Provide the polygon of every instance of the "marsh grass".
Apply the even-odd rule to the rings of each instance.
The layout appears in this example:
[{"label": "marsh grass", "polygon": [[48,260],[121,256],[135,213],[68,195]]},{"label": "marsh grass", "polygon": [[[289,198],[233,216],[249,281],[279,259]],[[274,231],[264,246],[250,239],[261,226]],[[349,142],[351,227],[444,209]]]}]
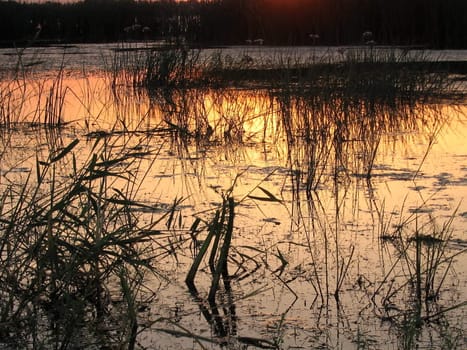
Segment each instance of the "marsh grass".
[{"label": "marsh grass", "polygon": [[64,72],[63,68],[58,71],[57,76],[53,80],[50,87],[46,91],[47,93],[45,99],[44,108],[42,112],[43,118],[38,119],[45,125],[60,127],[64,123],[63,118],[63,110],[66,96],[68,88],[63,85],[63,76]]},{"label": "marsh grass", "polygon": [[447,313],[465,307],[465,301],[452,305],[443,305],[443,293],[451,288],[445,284],[449,274],[453,273],[452,266],[455,259],[466,253],[465,249],[458,252],[451,253],[448,248],[453,232],[452,226],[455,215],[454,213],[447,221],[439,225],[435,219],[428,214],[426,219],[416,210],[404,220],[397,224],[392,234],[384,234],[381,239],[394,247],[394,262],[384,278],[376,287],[372,297],[373,301],[381,300],[384,313],[383,318],[395,324],[402,333],[402,348],[413,348],[422,329],[426,325],[443,320]]},{"label": "marsh grass", "polygon": [[14,122],[15,124],[22,119],[24,107],[27,99],[26,92],[26,85],[24,81],[13,79],[6,79],[1,81],[0,90],[0,128],[10,128]]},{"label": "marsh grass", "polygon": [[[35,348],[50,347],[67,348],[77,341],[93,343],[100,336],[99,323],[109,323],[110,328],[117,327],[120,339],[114,339],[118,345],[127,344],[128,348],[134,347],[138,328],[136,312],[140,290],[146,273],[157,273],[157,267],[153,265],[154,247],[153,242],[160,233],[155,227],[173,214],[175,207],[170,209],[158,218],[146,224],[141,223],[134,209],[149,207],[134,200],[138,186],[133,183],[141,159],[151,156],[150,152],[136,152],[110,144],[107,139],[97,139],[92,149],[90,158],[81,165],[74,154],[80,142],[76,140],[62,148],[57,149],[45,160],[36,159],[35,168],[24,183],[9,186],[3,191],[0,203],[0,246],[1,268],[0,274],[2,302],[0,306],[1,344],[13,347]],[[112,299],[123,297],[125,307],[120,311],[127,315],[126,322],[119,324],[112,321],[113,314]],[[59,176],[58,167],[61,162],[67,162],[69,171],[66,177]],[[113,281],[120,287],[116,290],[110,290],[108,284]],[[104,343],[112,342],[113,336],[103,338]]]},{"label": "marsh grass", "polygon": [[[73,347],[83,339],[104,347],[113,345],[134,348],[142,327],[138,314],[147,275],[157,273],[157,260],[169,255],[177,261],[187,242],[191,240],[194,256],[185,281],[216,339],[195,335],[174,320],[166,320],[180,331],[159,329],[175,336],[189,337],[199,345],[203,341],[227,347],[233,338],[243,346],[281,348],[288,325],[285,312],[271,330],[273,341],[236,335],[237,319],[231,282],[254,276],[269,259],[273,282],[282,284],[297,299],[292,279],[285,279],[291,268],[287,250],[278,244],[264,250],[254,247],[237,247],[233,244],[234,220],[244,200],[262,204],[272,202],[290,206],[291,231],[296,230],[306,248],[310,289],[325,308],[330,307],[333,296],[337,304],[346,296],[358,257],[357,246],[346,239],[342,210],[352,182],[365,180],[370,188],[378,153],[386,135],[420,130],[422,125],[431,125],[438,116],[428,116],[418,103],[444,85],[435,85],[432,91],[426,80],[415,80],[417,72],[397,73],[405,62],[392,62],[400,58],[383,58],[368,49],[338,62],[306,64],[297,60],[279,60],[282,67],[267,67],[245,56],[239,61],[217,57],[200,64],[200,58],[174,47],[169,50],[125,51],[111,69],[114,98],[119,104],[115,129],[87,134],[87,142],[94,142],[91,155],[83,164],[76,155],[84,141],[63,142],[59,128],[48,128],[49,154],[44,158],[39,155],[24,184],[6,186],[0,200],[0,254],[2,261],[0,273],[2,299],[0,310],[1,339],[10,347]],[[129,148],[125,140],[135,136],[142,124],[130,129],[127,117],[133,110],[126,109],[134,95],[118,95],[128,87],[147,88],[152,106],[165,122],[164,134],[171,142],[170,154],[188,163],[197,157],[202,161],[208,147],[232,155],[236,147],[260,141],[282,144],[292,195],[291,203],[280,199],[262,185],[238,201],[228,190],[209,218],[195,218],[190,230],[182,230],[182,215],[176,212],[178,200],[159,216],[160,208],[137,201],[141,178],[150,171],[140,168],[143,160],[157,156],[141,144]],[[414,345],[421,324],[439,319],[448,312],[464,306],[460,304],[447,309],[436,308],[455,256],[447,254],[451,223],[440,229],[432,222],[413,226],[412,216],[388,236],[397,256],[389,273],[375,286],[372,300],[382,315],[406,333],[406,345]],[[45,107],[37,107],[34,119],[38,123],[61,127],[65,97],[70,93],[63,84],[63,75],[58,74],[49,87],[40,84],[40,96],[45,96]],[[208,286],[205,299],[196,289],[196,279],[204,261]],[[334,199],[330,211],[320,196],[321,189],[331,191]],[[147,224],[137,214],[151,213],[153,219]],[[21,111],[21,100],[4,109]],[[259,288],[244,297],[257,296],[263,291]],[[251,121],[261,124],[259,130],[250,129]],[[387,231],[391,225],[382,223],[381,227]],[[165,233],[178,225],[181,230]],[[390,74],[387,82],[380,74]],[[193,154],[192,144],[199,153]],[[390,61],[380,66],[382,59]]]},{"label": "marsh grass", "polygon": [[217,51],[208,56],[204,54],[200,50],[181,45],[177,46],[137,49],[129,48],[116,52],[110,71],[112,76],[113,86],[120,84],[151,89],[167,88],[218,87],[228,87],[270,88],[282,91],[305,92],[309,95],[341,97],[348,96],[391,101],[397,98],[406,100],[436,98],[447,96],[452,97],[457,94],[454,81],[450,76],[455,65],[431,60],[422,52],[389,48],[364,47],[341,49],[339,57],[315,57],[312,53],[307,57],[299,57],[293,53],[281,54],[272,53],[268,56],[250,55],[247,51],[234,56]]},{"label": "marsh grass", "polygon": [[[136,88],[144,86],[149,88],[193,86],[197,80],[202,80],[200,72],[203,65],[199,55],[200,50],[190,48],[184,45],[163,47],[152,47],[138,48],[125,45],[117,50],[115,50],[110,66],[106,69],[110,74],[113,87],[124,86],[131,86]],[[195,85],[201,85],[197,81]]]},{"label": "marsh grass", "polygon": [[[416,115],[426,118],[421,110],[431,108],[424,102],[444,95],[457,101],[453,84],[448,75],[442,72],[432,73],[425,70],[402,68],[397,65],[409,63],[427,65],[426,57],[367,48],[363,48],[341,59],[326,63],[275,59],[285,66],[279,76],[274,76],[277,67],[271,68],[273,79],[265,85],[255,86],[255,69],[266,69],[259,63],[247,68],[250,85],[242,88],[241,79],[237,80],[228,78],[229,83],[210,84],[211,78],[199,85],[191,85],[191,78],[180,84],[176,83],[149,87],[149,94],[153,105],[162,112],[165,123],[182,139],[202,143],[206,147],[222,144],[231,145],[258,141],[258,136],[262,136],[262,141],[278,140],[285,136],[287,145],[290,165],[305,182],[308,191],[314,191],[321,185],[330,164],[334,163],[339,176],[371,179],[382,140],[389,133],[393,133],[397,130],[418,128]],[[225,58],[215,56],[209,66],[201,64],[200,72],[207,72],[211,69],[230,71],[236,66],[235,59],[224,64]],[[294,79],[294,70],[298,68],[312,71]],[[251,124],[260,125],[260,119],[263,125],[253,135]],[[381,85],[379,90],[378,84],[389,84],[393,86],[393,91]],[[257,103],[263,104],[262,113],[258,113]],[[292,149],[300,149],[299,144],[307,149],[294,153]],[[363,88],[354,79],[364,79]],[[367,66],[372,69],[368,72],[364,72]],[[356,157],[347,157],[349,153]]]},{"label": "marsh grass", "polygon": [[64,76],[65,72],[61,68],[53,78],[44,78],[33,76],[27,76],[10,80],[5,80],[0,83],[0,127],[8,129],[20,124],[41,125],[52,127],[60,127],[64,125],[64,106],[69,88],[64,85]]}]

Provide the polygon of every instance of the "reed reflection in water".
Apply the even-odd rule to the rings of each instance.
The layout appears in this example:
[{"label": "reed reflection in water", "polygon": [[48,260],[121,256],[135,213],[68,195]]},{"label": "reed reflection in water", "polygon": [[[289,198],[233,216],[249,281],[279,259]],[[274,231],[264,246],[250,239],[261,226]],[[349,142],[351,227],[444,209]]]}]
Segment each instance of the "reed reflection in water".
[{"label": "reed reflection in water", "polygon": [[[76,162],[85,164],[95,142],[105,142],[115,154],[138,154],[139,162],[134,168],[119,164],[131,177],[137,199],[148,205],[130,211],[141,214],[140,222],[152,222],[162,210],[166,215],[177,201],[169,223],[159,222],[154,229],[162,233],[154,241],[158,267],[170,280],[155,283],[158,287],[153,314],[145,314],[140,330],[147,339],[170,349],[175,335],[183,348],[193,343],[223,346],[249,345],[266,348],[311,347],[326,344],[331,347],[365,344],[410,344],[418,338],[425,342],[441,342],[436,332],[450,332],[456,337],[456,327],[462,324],[463,309],[454,301],[457,294],[465,295],[465,287],[459,282],[466,272],[463,266],[465,247],[465,218],[457,216],[467,211],[463,200],[466,186],[465,153],[462,149],[465,126],[465,107],[413,101],[378,101],[342,96],[318,96],[279,89],[158,89],[150,92],[120,88],[109,90],[107,79],[92,76],[63,82],[68,92],[59,100],[61,127],[43,129],[39,125],[45,108],[31,109],[23,104],[16,121],[37,127],[37,131],[12,131],[2,138],[1,166],[3,189],[33,168],[36,154],[58,154],[77,137]],[[227,193],[234,202],[235,216],[227,261],[229,279],[224,274],[213,292],[208,258],[200,260],[196,281],[197,293],[189,294],[183,282],[215,222],[215,213],[222,211]],[[27,95],[28,105],[47,105],[38,89]],[[59,161],[55,170],[64,176],[71,163]],[[20,153],[7,151],[18,150],[25,139],[32,145]],[[117,175],[111,187],[121,189]],[[215,258],[219,260],[219,250],[214,250]],[[384,323],[375,331],[373,324]]]}]

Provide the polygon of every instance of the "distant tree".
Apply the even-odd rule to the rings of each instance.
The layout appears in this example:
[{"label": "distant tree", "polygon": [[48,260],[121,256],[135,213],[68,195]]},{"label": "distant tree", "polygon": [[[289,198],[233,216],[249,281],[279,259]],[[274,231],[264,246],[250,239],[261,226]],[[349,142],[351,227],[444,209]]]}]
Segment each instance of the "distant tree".
[{"label": "distant tree", "polygon": [[[145,1],[125,0],[85,0],[72,3],[28,3],[9,1],[0,1],[0,43],[5,44],[30,40],[38,34],[37,27],[42,27],[37,40],[59,40],[71,42],[99,42],[146,38],[157,39],[172,37],[180,37],[194,43],[205,44],[241,44],[261,38],[267,44],[288,45],[316,44],[318,36],[320,45],[362,44],[362,33],[370,30],[376,43],[399,45],[422,45],[440,48],[467,48],[467,0],[461,0],[292,0],[195,0],[179,2],[174,0]],[[130,36],[125,29],[136,24],[142,26]],[[144,36],[141,29],[146,27]]]}]

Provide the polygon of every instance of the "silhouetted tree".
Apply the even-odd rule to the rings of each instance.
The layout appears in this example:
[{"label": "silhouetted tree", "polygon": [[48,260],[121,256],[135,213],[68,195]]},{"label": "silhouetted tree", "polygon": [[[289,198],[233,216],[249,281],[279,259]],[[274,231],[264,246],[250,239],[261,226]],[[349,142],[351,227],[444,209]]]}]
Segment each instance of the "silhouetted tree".
[{"label": "silhouetted tree", "polygon": [[[242,44],[248,40],[263,39],[266,44],[284,45],[289,44],[298,45],[314,43],[331,45],[362,44],[362,32],[371,31],[377,43],[397,45],[424,45],[439,48],[467,48],[467,0],[286,0],[195,0],[180,2],[173,0],[147,1],[123,0],[85,0],[77,3],[22,3],[11,1],[0,1],[0,42],[7,44],[25,42],[37,36],[37,28],[42,27],[37,40],[60,40],[68,42],[99,42],[146,38],[157,39],[171,37],[185,38],[191,42],[202,44]],[[136,24],[146,27],[145,34],[130,35],[123,29]]]}]

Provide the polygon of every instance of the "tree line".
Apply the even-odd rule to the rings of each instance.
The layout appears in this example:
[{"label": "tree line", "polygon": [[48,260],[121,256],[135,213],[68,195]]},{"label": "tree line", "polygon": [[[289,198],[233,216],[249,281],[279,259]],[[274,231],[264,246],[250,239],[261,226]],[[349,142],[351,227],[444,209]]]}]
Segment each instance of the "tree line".
[{"label": "tree line", "polygon": [[[18,44],[22,42],[58,41],[67,43],[88,42],[110,42],[124,40],[182,39],[194,44],[207,45],[242,44],[253,42],[275,45],[344,45],[359,44],[369,39],[377,44],[400,45],[418,45],[435,48],[467,48],[467,0],[248,0],[194,0],[181,2],[174,0],[146,1],[124,0],[85,0],[72,3],[26,3],[7,1],[0,1],[0,42],[4,44]],[[367,38],[361,35],[366,32]]]}]

